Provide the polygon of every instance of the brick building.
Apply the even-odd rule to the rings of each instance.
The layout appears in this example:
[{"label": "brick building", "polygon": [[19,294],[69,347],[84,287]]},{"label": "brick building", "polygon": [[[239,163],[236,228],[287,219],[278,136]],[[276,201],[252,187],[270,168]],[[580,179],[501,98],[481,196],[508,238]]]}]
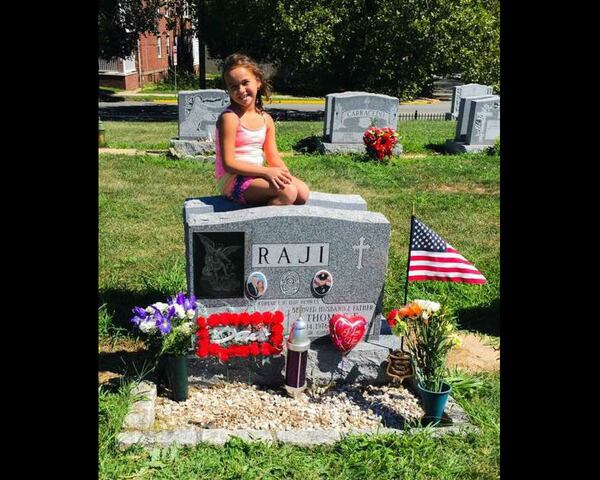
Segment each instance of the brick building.
[{"label": "brick building", "polygon": [[[169,70],[174,64],[173,56],[176,36],[174,31],[168,29],[167,19],[171,13],[167,10],[159,22],[157,35],[148,33],[139,35],[136,49],[131,56],[124,59],[118,58],[107,60],[99,59],[99,85],[127,90],[136,90],[146,84],[160,81],[166,78]],[[193,52],[193,68],[197,71],[199,66],[198,51],[199,51],[197,38],[193,38],[191,51]],[[178,56],[180,65],[182,49],[179,48]],[[178,43],[191,40],[180,37]],[[189,13],[185,12],[188,17],[184,17],[184,22],[189,22]]]}]

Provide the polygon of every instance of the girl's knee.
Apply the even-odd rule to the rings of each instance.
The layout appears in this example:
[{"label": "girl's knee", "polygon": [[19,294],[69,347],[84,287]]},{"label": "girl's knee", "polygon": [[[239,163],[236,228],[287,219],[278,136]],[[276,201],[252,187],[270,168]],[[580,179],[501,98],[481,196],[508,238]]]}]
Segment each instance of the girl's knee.
[{"label": "girl's knee", "polygon": [[298,185],[297,188],[297,194],[295,202],[296,205],[301,205],[305,204],[308,200],[309,194],[309,189],[307,185],[302,183],[303,184]]},{"label": "girl's knee", "polygon": [[280,203],[291,205],[296,201],[298,194],[298,190],[295,185],[291,184],[287,184],[283,189],[278,192],[278,199],[282,202]]}]

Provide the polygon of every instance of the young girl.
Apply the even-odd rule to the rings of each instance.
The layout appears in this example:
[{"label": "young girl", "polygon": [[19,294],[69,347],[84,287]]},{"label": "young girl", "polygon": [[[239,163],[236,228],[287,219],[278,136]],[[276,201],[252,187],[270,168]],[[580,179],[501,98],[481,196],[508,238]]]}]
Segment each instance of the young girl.
[{"label": "young girl", "polygon": [[268,100],[270,93],[270,87],[264,78],[263,72],[253,60],[243,54],[232,54],[225,59],[223,69],[223,78],[231,100],[231,106],[223,111],[217,122],[215,139],[216,151],[215,175],[219,189],[224,196],[239,203],[251,206],[305,204],[308,198],[309,190],[305,183],[292,175],[280,156],[276,145],[274,123],[270,115],[264,112],[262,101],[263,94]]}]

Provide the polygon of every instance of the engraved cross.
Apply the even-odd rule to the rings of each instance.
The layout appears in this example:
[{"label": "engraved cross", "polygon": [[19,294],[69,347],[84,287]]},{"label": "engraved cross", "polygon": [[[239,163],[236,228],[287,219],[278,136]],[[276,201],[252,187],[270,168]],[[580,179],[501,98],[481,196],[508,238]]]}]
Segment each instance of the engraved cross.
[{"label": "engraved cross", "polygon": [[359,250],[359,254],[357,268],[359,271],[362,267],[362,261],[363,249],[369,249],[371,245],[365,244],[364,243],[364,237],[360,237],[359,241],[359,245],[355,245],[354,244],[353,249],[357,249]]}]

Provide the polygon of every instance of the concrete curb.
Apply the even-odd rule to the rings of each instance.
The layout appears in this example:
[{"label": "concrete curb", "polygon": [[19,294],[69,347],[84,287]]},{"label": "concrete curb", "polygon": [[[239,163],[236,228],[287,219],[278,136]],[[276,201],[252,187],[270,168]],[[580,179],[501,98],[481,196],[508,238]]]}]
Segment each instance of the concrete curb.
[{"label": "concrete curb", "polygon": [[[261,441],[267,443],[286,443],[301,446],[332,445],[351,435],[381,435],[392,434],[396,435],[415,434],[423,430],[422,426],[405,429],[398,429],[383,427],[372,429],[350,429],[345,431],[333,430],[263,430],[229,429],[197,429],[151,430],[155,417],[156,385],[143,381],[133,392],[143,395],[142,399],[134,402],[124,421],[124,430],[117,436],[117,448],[123,450],[135,445],[140,445],[145,448],[166,447],[170,445],[191,446],[204,443],[221,446],[234,437],[247,441]],[[427,429],[435,437],[447,434],[465,435],[479,432],[478,428],[469,423],[466,413],[451,396],[450,397],[443,417],[447,424]]]}]

